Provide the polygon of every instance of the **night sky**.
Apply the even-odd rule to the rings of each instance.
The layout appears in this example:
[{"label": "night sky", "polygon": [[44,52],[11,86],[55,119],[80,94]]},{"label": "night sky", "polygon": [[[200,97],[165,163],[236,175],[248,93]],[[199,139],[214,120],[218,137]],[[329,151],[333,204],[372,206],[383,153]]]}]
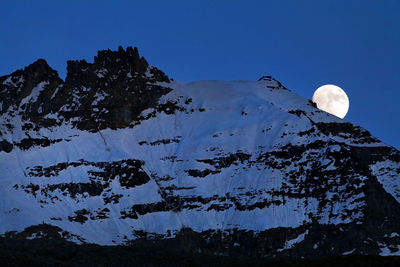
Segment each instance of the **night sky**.
[{"label": "night sky", "polygon": [[66,59],[84,59],[91,61],[99,49],[116,49],[120,46],[137,46],[140,52],[151,64],[156,66],[176,80],[256,80],[263,75],[271,75],[292,91],[310,99],[315,89],[327,83],[338,85],[346,91],[350,100],[350,110],[345,119],[361,126],[386,143],[400,149],[400,1],[232,1],[206,1],[0,1],[0,76],[8,74],[31,63],[39,58],[43,58],[64,78],[66,74]]}]

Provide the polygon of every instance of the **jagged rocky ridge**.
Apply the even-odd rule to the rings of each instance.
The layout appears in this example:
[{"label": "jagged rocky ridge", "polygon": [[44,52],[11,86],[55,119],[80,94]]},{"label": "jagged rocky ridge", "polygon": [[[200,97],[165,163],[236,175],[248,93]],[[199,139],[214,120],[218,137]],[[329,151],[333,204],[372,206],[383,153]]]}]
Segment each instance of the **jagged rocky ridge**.
[{"label": "jagged rocky ridge", "polygon": [[0,78],[0,233],[7,237],[68,239],[78,243],[123,244],[137,245],[146,242],[164,242],[179,249],[201,251],[213,254],[266,256],[271,255],[305,256],[352,253],[390,255],[400,255],[400,152],[376,139],[366,130],[317,109],[313,103],[293,93],[271,77],[265,76],[258,81],[219,81],[175,82],[140,56],[136,48],[120,48],[116,51],[99,51],[92,64],[85,61],[68,61],[65,82],[41,59],[21,70]]}]

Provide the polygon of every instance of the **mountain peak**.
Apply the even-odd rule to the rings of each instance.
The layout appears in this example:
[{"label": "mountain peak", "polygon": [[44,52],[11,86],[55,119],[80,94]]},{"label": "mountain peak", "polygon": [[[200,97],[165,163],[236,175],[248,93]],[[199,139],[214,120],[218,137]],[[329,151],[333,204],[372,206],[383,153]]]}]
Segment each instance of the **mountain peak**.
[{"label": "mountain peak", "polygon": [[271,76],[263,76],[257,80],[259,81],[257,82],[265,82],[269,88],[274,89],[281,89],[288,90],[287,88],[282,85],[279,81],[275,79]]},{"label": "mountain peak", "polygon": [[110,61],[117,59],[121,59],[128,58],[133,61],[138,61],[140,58],[137,46],[133,48],[130,46],[127,47],[126,50],[121,46],[120,47],[119,45],[118,50],[114,51],[109,49],[105,50],[99,50],[97,54],[97,56],[95,56],[95,62]]},{"label": "mountain peak", "polygon": [[107,67],[114,66],[118,68],[129,68],[131,72],[135,72],[144,73],[147,69],[149,65],[145,59],[145,58],[139,56],[139,53],[137,47],[131,48],[133,47],[128,47],[125,51],[121,45],[116,52],[109,49],[105,50],[100,50],[97,55],[94,59],[94,64],[98,65],[102,67]]},{"label": "mountain peak", "polygon": [[30,112],[30,111],[39,108],[37,107],[32,109],[31,107],[26,110],[26,107],[31,106],[32,101],[40,101],[44,95],[40,96],[43,91],[52,92],[62,81],[58,75],[57,71],[51,68],[44,59],[39,59],[22,69],[18,70],[7,76],[0,77],[0,98],[3,100],[1,105],[0,114],[9,109],[10,112],[23,109]]},{"label": "mountain peak", "polygon": [[[45,59],[40,58],[31,64],[26,67],[22,70],[22,75],[24,76],[28,83],[36,84],[45,80],[50,80],[59,79],[58,72],[50,67]],[[12,74],[13,75],[18,75],[19,73],[18,71]]]},{"label": "mountain peak", "polygon": [[272,76],[267,76],[265,75],[261,77],[257,80],[260,81],[269,81],[273,80]]},{"label": "mountain peak", "polygon": [[[196,250],[203,251],[213,246],[212,253],[267,256],[272,255],[305,256],[348,253],[400,255],[400,152],[372,137],[368,131],[318,109],[307,100],[289,90],[270,76],[264,76],[258,81],[217,81],[171,82],[163,72],[147,64],[135,48],[120,48],[116,51],[104,50],[99,52],[93,63],[83,61],[69,61],[66,82],[46,77],[27,92],[26,77],[47,68],[43,62],[38,62],[29,75],[10,75],[0,79],[0,101],[3,112],[0,117],[0,219],[0,234],[35,238],[52,234],[79,243],[85,242],[109,245],[174,240]],[[14,98],[11,92],[20,92]]]},{"label": "mountain peak", "polygon": [[75,83],[77,78],[78,80],[85,79],[108,79],[110,78],[115,80],[117,78],[126,79],[126,76],[130,77],[147,76],[154,81],[163,82],[169,82],[169,78],[161,71],[154,67],[150,66],[144,57],[140,57],[137,47],[127,47],[126,51],[120,45],[117,51],[113,51],[109,49],[105,50],[100,50],[94,58],[94,63],[89,63],[84,60],[67,61],[67,74],[66,83],[70,82]]}]

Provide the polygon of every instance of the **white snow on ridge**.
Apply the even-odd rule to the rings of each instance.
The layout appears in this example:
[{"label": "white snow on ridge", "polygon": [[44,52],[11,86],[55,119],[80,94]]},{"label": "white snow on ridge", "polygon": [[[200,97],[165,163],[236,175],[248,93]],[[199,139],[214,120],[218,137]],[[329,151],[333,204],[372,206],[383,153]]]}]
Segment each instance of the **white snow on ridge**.
[{"label": "white snow on ridge", "polygon": [[33,103],[37,101],[38,96],[39,96],[41,91],[43,90],[45,85],[49,84],[49,82],[47,81],[42,81],[44,82],[40,82],[37,86],[33,88],[31,92],[28,96],[21,100],[20,106],[21,106],[29,102]]}]

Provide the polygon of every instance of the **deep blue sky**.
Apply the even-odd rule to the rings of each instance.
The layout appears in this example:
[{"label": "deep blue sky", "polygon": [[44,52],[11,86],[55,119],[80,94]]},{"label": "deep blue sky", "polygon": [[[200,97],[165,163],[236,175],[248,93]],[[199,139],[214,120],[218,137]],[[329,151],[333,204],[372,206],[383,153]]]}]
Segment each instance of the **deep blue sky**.
[{"label": "deep blue sky", "polygon": [[264,75],[272,75],[293,91],[310,99],[315,89],[323,84],[332,83],[342,87],[348,94],[350,101],[350,109],[346,119],[371,131],[374,136],[399,149],[400,144],[400,0],[355,1],[221,1],[61,1],[2,1],[0,3],[0,76],[8,74],[31,63],[39,58],[44,58],[64,79],[66,72],[66,59],[85,59],[91,61],[99,49],[115,49],[119,46],[138,46],[140,53],[153,65],[157,66],[176,80],[255,80]]}]

